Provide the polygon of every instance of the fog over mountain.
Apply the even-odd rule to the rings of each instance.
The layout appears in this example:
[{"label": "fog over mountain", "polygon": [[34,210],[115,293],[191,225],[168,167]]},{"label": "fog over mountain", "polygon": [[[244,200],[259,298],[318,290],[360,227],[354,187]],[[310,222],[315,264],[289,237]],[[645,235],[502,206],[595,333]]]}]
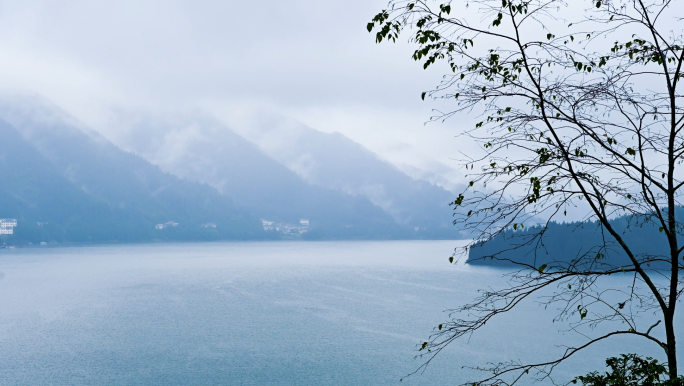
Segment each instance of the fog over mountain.
[{"label": "fog over mountain", "polygon": [[[231,199],[206,185],[182,180],[163,171],[136,155],[122,151],[103,137],[79,123],[59,108],[40,98],[14,96],[0,101],[0,127],[3,139],[0,151],[3,199],[0,203],[0,217],[13,217],[18,219],[17,238],[24,241],[139,241],[157,239],[251,239],[265,236],[259,220],[247,211],[235,205]],[[156,224],[171,221],[180,224],[165,232],[154,229]],[[216,227],[202,229],[201,224],[212,222]]]},{"label": "fog over mountain", "polygon": [[351,232],[350,228],[373,229],[372,233],[402,233],[389,215],[363,197],[356,197],[330,189],[325,189],[308,184],[284,166],[269,157],[254,145],[217,122],[205,117],[191,119],[168,119],[164,120],[140,119],[125,131],[129,135],[120,137],[116,140],[122,147],[141,155],[164,170],[184,178],[213,186],[262,219],[281,222],[296,223],[303,218],[310,219],[315,225],[336,228],[338,234],[343,228],[345,233]]},{"label": "fog over mountain", "polygon": [[323,133],[294,120],[281,117],[271,116],[241,133],[255,143],[265,152],[302,177],[306,181],[315,185],[342,191],[352,195],[363,196],[382,208],[401,224],[423,227],[446,226],[452,221],[447,204],[453,200],[454,195],[443,188],[425,181],[413,179],[388,162],[381,159],[374,153],[340,133]]},{"label": "fog over mountain", "polygon": [[124,148],[141,155],[164,170],[186,178],[210,184],[265,219],[291,221],[306,217],[314,221],[334,221],[344,225],[358,223],[360,218],[397,224],[408,228],[421,237],[459,237],[451,224],[451,213],[448,203],[453,200],[453,194],[436,185],[413,179],[362,146],[339,133],[323,133],[298,123],[271,116],[264,120],[260,130],[250,130],[246,139],[216,120],[199,113],[175,117],[153,118],[148,116],[126,121],[118,130],[114,141]]},{"label": "fog over mountain", "polygon": [[[47,237],[55,241],[85,241],[175,239],[271,238],[280,236],[265,232],[259,219],[297,225],[302,218],[310,220],[311,228],[299,236],[311,239],[356,239],[457,238],[461,236],[450,225],[448,202],[452,195],[437,186],[412,179],[361,146],[339,134],[327,134],[303,127],[279,148],[271,149],[252,143],[212,118],[200,115],[160,119],[138,118],[121,130],[115,145],[50,102],[38,96],[7,95],[0,97],[0,118],[5,139],[2,149],[5,200],[0,205],[0,217],[17,217],[23,225],[39,226],[27,240],[37,241],[36,237]],[[170,222],[181,223],[175,231],[155,232],[155,225]],[[47,236],[41,223],[51,223],[54,231]],[[308,160],[306,172],[301,169],[301,159]],[[216,224],[210,229],[200,229],[203,223]],[[291,161],[296,153],[304,156]],[[282,151],[287,147],[292,149],[290,153]]]},{"label": "fog over mountain", "polygon": [[254,28],[252,14],[256,6],[250,2],[206,0],[89,2],[65,0],[58,3],[44,0],[0,1],[0,88],[41,94],[100,133],[117,136],[118,125],[109,123],[110,115],[133,111],[161,116],[194,109],[210,111],[233,130],[246,137],[242,129],[225,118],[231,115],[259,117],[265,112],[291,118],[326,133],[339,132],[411,175],[454,190],[456,184],[464,181],[463,170],[451,158],[461,158],[458,150],[472,149],[472,143],[454,135],[478,122],[475,117],[450,121],[446,124],[424,124],[436,109],[446,111],[453,107],[452,101],[420,101],[421,92],[439,83],[446,68],[432,67],[425,71],[409,57],[413,49],[403,40],[391,45],[378,45],[366,29],[368,20],[387,4],[384,0],[306,2],[265,0],[259,3],[259,19],[264,28]]},{"label": "fog over mountain", "polygon": [[[163,210],[148,201],[159,195],[144,180],[156,180],[151,186],[182,183],[225,200],[257,222],[261,219],[294,224],[307,217],[320,232],[306,237],[335,238],[451,238],[460,236],[451,224],[450,203],[466,179],[454,158],[472,143],[453,136],[471,123],[469,118],[454,123],[425,125],[433,109],[450,108],[451,101],[420,102],[421,92],[441,79],[443,70],[416,71],[416,63],[407,59],[406,42],[378,46],[365,28],[369,18],[386,4],[378,1],[335,2],[265,1],[260,8],[260,19],[267,28],[254,29],[248,16],[255,6],[248,2],[198,0],[99,3],[34,1],[0,2],[0,94],[41,95],[50,107],[61,123],[29,124],[37,110],[21,118],[4,107],[5,121],[68,182],[97,202],[132,213],[146,213],[146,221],[158,221],[149,213],[175,213],[172,205]],[[22,104],[9,97],[1,103]],[[235,38],[252,29],[247,38]],[[77,128],[79,136],[64,127]]]}]

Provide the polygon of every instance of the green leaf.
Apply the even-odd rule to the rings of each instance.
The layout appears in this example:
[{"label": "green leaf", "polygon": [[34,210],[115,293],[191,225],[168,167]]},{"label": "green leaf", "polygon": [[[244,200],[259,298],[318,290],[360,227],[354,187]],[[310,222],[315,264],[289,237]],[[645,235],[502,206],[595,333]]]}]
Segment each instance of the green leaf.
[{"label": "green leaf", "polygon": [[454,262],[454,257],[453,256],[449,258],[449,262],[452,263]]},{"label": "green leaf", "polygon": [[663,232],[664,228],[665,227],[659,227],[659,232]]},{"label": "green leaf", "polygon": [[426,92],[423,92],[421,95],[422,100],[424,100],[426,95]]},{"label": "green leaf", "polygon": [[438,329],[441,330],[442,330],[443,326],[442,324],[439,324]]},{"label": "green leaf", "polygon": [[544,264],[538,268],[538,272],[540,273],[544,273],[542,272],[547,268],[547,264]]},{"label": "green leaf", "polygon": [[498,26],[502,23],[501,22],[503,16],[502,13],[498,13],[497,18],[493,21],[492,25],[494,26]]}]

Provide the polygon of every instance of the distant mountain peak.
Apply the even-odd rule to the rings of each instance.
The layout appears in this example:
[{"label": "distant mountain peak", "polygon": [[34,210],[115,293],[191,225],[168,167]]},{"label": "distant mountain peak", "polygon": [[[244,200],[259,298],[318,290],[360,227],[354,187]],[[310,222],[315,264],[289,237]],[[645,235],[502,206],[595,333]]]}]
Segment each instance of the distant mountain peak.
[{"label": "distant mountain peak", "polygon": [[[50,236],[58,241],[89,240],[93,241],[120,240],[132,241],[175,238],[261,238],[263,234],[259,221],[245,211],[235,206],[231,199],[206,185],[184,180],[164,172],[140,157],[122,150],[95,132],[86,128],[67,113],[40,98],[28,97],[0,101],[0,128],[3,132],[3,141],[0,148],[0,160],[4,161],[0,169],[4,183],[0,188],[0,212],[13,212],[20,222],[17,229],[17,238],[34,231],[42,234],[52,229]],[[173,233],[154,234],[154,223],[174,219],[186,227]],[[202,232],[198,224],[212,222],[220,225],[214,233]],[[41,223],[48,218],[51,227],[30,230],[31,223]]]}]

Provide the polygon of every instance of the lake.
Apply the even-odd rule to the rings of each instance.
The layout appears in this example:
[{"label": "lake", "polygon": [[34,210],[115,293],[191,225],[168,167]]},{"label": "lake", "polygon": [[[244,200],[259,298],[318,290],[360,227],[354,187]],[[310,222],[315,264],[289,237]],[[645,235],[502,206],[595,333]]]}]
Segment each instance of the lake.
[{"label": "lake", "polygon": [[[457,384],[473,377],[474,372],[461,367],[517,359],[546,360],[563,350],[557,344],[582,341],[576,334],[564,332],[566,325],[551,322],[555,313],[530,302],[466,340],[457,342],[435,359],[426,371],[398,381],[423,363],[415,358],[417,347],[447,315],[443,312],[475,297],[478,289],[504,286],[503,270],[447,263],[459,241],[386,241],[378,242],[317,242],[199,243],[26,248],[0,251],[0,385],[434,385]],[[591,370],[601,370],[606,356],[639,350],[662,358],[658,349],[642,341],[619,341],[585,352],[557,370],[563,381]],[[616,278],[613,285],[627,286],[629,277]]]}]

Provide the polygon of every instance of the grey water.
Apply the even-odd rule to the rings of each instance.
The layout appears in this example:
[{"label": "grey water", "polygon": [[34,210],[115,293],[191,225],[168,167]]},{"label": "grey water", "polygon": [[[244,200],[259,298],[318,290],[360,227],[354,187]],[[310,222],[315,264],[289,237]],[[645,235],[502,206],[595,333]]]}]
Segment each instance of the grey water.
[{"label": "grey water", "polygon": [[[556,312],[531,301],[464,340],[456,341],[436,358],[425,371],[399,381],[424,361],[416,358],[417,347],[448,315],[444,312],[475,298],[477,290],[505,286],[502,270],[447,263],[458,241],[394,241],[390,242],[305,242],[163,244],[14,249],[0,251],[0,385],[433,385],[456,384],[481,375],[467,367],[508,360],[547,360],[563,351],[561,345],[582,340],[561,323],[551,323]],[[563,382],[588,371],[602,369],[606,356],[637,350],[662,358],[657,348],[642,341],[615,340],[575,357],[555,373]],[[628,285],[629,277],[617,278],[614,285]]]}]

